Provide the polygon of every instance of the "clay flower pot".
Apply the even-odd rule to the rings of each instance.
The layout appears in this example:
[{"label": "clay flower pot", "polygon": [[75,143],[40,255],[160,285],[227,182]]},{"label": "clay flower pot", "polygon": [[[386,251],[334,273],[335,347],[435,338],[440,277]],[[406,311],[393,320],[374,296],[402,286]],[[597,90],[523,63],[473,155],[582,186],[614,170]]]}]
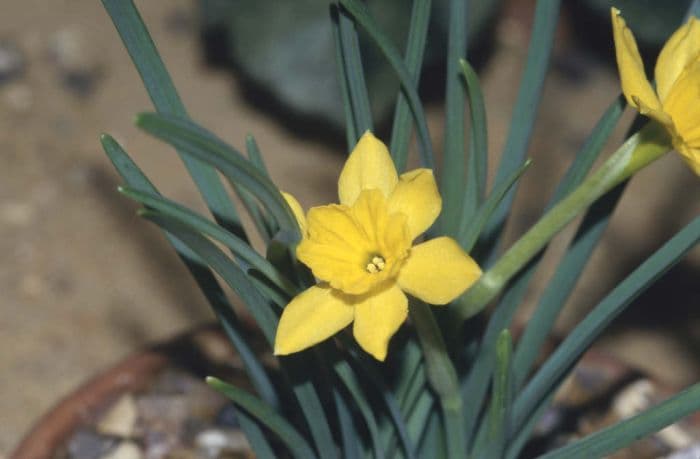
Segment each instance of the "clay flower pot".
[{"label": "clay flower pot", "polygon": [[[51,459],[65,456],[67,444],[81,428],[93,428],[110,408],[125,394],[141,394],[156,383],[159,377],[174,369],[189,375],[191,380],[201,385],[205,374],[226,375],[225,379],[244,385],[248,385],[240,362],[218,326],[206,326],[135,353],[87,382],[61,401],[37,422],[11,455],[10,459]],[[521,457],[536,457],[550,449],[614,423],[664,399],[677,390],[652,379],[617,359],[594,349],[586,354],[558,393],[552,406],[539,423]],[[643,459],[664,456],[677,452],[689,454],[700,449],[700,414],[673,425],[650,437],[639,441],[615,455],[616,459]],[[237,457],[253,457],[249,449],[239,452]],[[225,399],[206,387],[225,406]],[[264,346],[261,341],[255,348],[263,352]]]},{"label": "clay flower pot", "polygon": [[[184,385],[198,384],[197,392],[209,392],[208,397],[214,400],[214,404],[230,407],[225,398],[204,384],[204,376],[208,374],[225,374],[226,379],[247,385],[240,363],[217,326],[205,326],[134,353],[112,367],[89,380],[57,404],[37,422],[22,440],[11,455],[11,459],[50,459],[63,455],[75,434],[82,429],[93,429],[107,412],[123,397],[142,394],[170,372],[176,372],[186,379]],[[211,401],[203,405],[212,405]],[[242,457],[248,456],[249,450]]]}]

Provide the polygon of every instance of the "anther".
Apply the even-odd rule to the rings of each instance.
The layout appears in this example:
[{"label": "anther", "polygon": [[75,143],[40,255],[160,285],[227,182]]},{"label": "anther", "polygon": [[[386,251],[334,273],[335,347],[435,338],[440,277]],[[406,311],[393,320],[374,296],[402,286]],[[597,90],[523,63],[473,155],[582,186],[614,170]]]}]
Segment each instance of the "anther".
[{"label": "anther", "polygon": [[386,264],[384,258],[380,256],[373,256],[370,262],[366,265],[366,269],[368,272],[373,274],[381,271],[385,268]]}]

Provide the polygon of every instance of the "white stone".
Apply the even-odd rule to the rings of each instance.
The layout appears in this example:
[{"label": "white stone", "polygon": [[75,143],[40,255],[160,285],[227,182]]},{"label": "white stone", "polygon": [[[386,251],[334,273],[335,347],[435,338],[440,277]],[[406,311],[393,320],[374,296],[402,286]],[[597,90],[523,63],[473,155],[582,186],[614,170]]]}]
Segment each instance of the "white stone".
[{"label": "white stone", "polygon": [[141,450],[137,445],[132,442],[123,442],[113,450],[109,453],[100,459],[143,459],[143,454]]},{"label": "white stone", "polygon": [[128,438],[133,435],[137,419],[138,413],[135,400],[131,394],[126,394],[119,399],[102,417],[97,426],[97,430],[101,433],[116,436],[123,438]]}]

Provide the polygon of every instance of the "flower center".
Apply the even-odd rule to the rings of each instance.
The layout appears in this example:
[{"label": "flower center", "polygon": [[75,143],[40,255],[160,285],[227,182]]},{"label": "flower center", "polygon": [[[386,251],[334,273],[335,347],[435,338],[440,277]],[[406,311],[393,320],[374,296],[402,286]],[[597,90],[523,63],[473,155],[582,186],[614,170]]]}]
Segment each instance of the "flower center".
[{"label": "flower center", "polygon": [[367,264],[365,268],[367,272],[374,274],[380,272],[384,269],[386,264],[385,260],[382,256],[378,255],[373,255],[371,259]]}]

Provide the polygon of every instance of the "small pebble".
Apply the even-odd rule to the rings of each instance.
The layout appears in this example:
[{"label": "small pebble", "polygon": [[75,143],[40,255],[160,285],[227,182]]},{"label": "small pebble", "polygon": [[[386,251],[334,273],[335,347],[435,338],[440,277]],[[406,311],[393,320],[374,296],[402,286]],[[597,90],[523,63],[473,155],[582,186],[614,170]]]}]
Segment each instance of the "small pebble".
[{"label": "small pebble", "polygon": [[136,403],[132,394],[126,394],[119,399],[102,417],[96,426],[99,433],[112,435],[124,438],[128,438],[133,435],[138,415]]},{"label": "small pebble", "polygon": [[79,96],[86,96],[92,93],[101,74],[101,66],[99,58],[90,46],[90,41],[80,29],[73,27],[68,27],[60,30],[52,36],[49,45],[49,52],[59,72],[64,87]]},{"label": "small pebble", "polygon": [[200,452],[201,456],[210,459],[215,459],[220,457],[225,453],[233,453],[248,449],[249,445],[242,432],[235,430],[208,429],[199,433],[195,440],[195,445]]},{"label": "small pebble", "polygon": [[696,459],[700,458],[700,443],[697,443],[687,448],[676,452],[675,452],[665,457],[665,459]]},{"label": "small pebble", "polygon": [[98,459],[103,457],[112,451],[117,444],[117,440],[99,434],[89,430],[80,430],[72,437],[69,443],[68,448],[69,455],[71,459]]},{"label": "small pebble", "polygon": [[133,442],[128,441],[121,443],[115,448],[106,455],[101,458],[103,459],[143,459],[143,453],[141,449]]}]

